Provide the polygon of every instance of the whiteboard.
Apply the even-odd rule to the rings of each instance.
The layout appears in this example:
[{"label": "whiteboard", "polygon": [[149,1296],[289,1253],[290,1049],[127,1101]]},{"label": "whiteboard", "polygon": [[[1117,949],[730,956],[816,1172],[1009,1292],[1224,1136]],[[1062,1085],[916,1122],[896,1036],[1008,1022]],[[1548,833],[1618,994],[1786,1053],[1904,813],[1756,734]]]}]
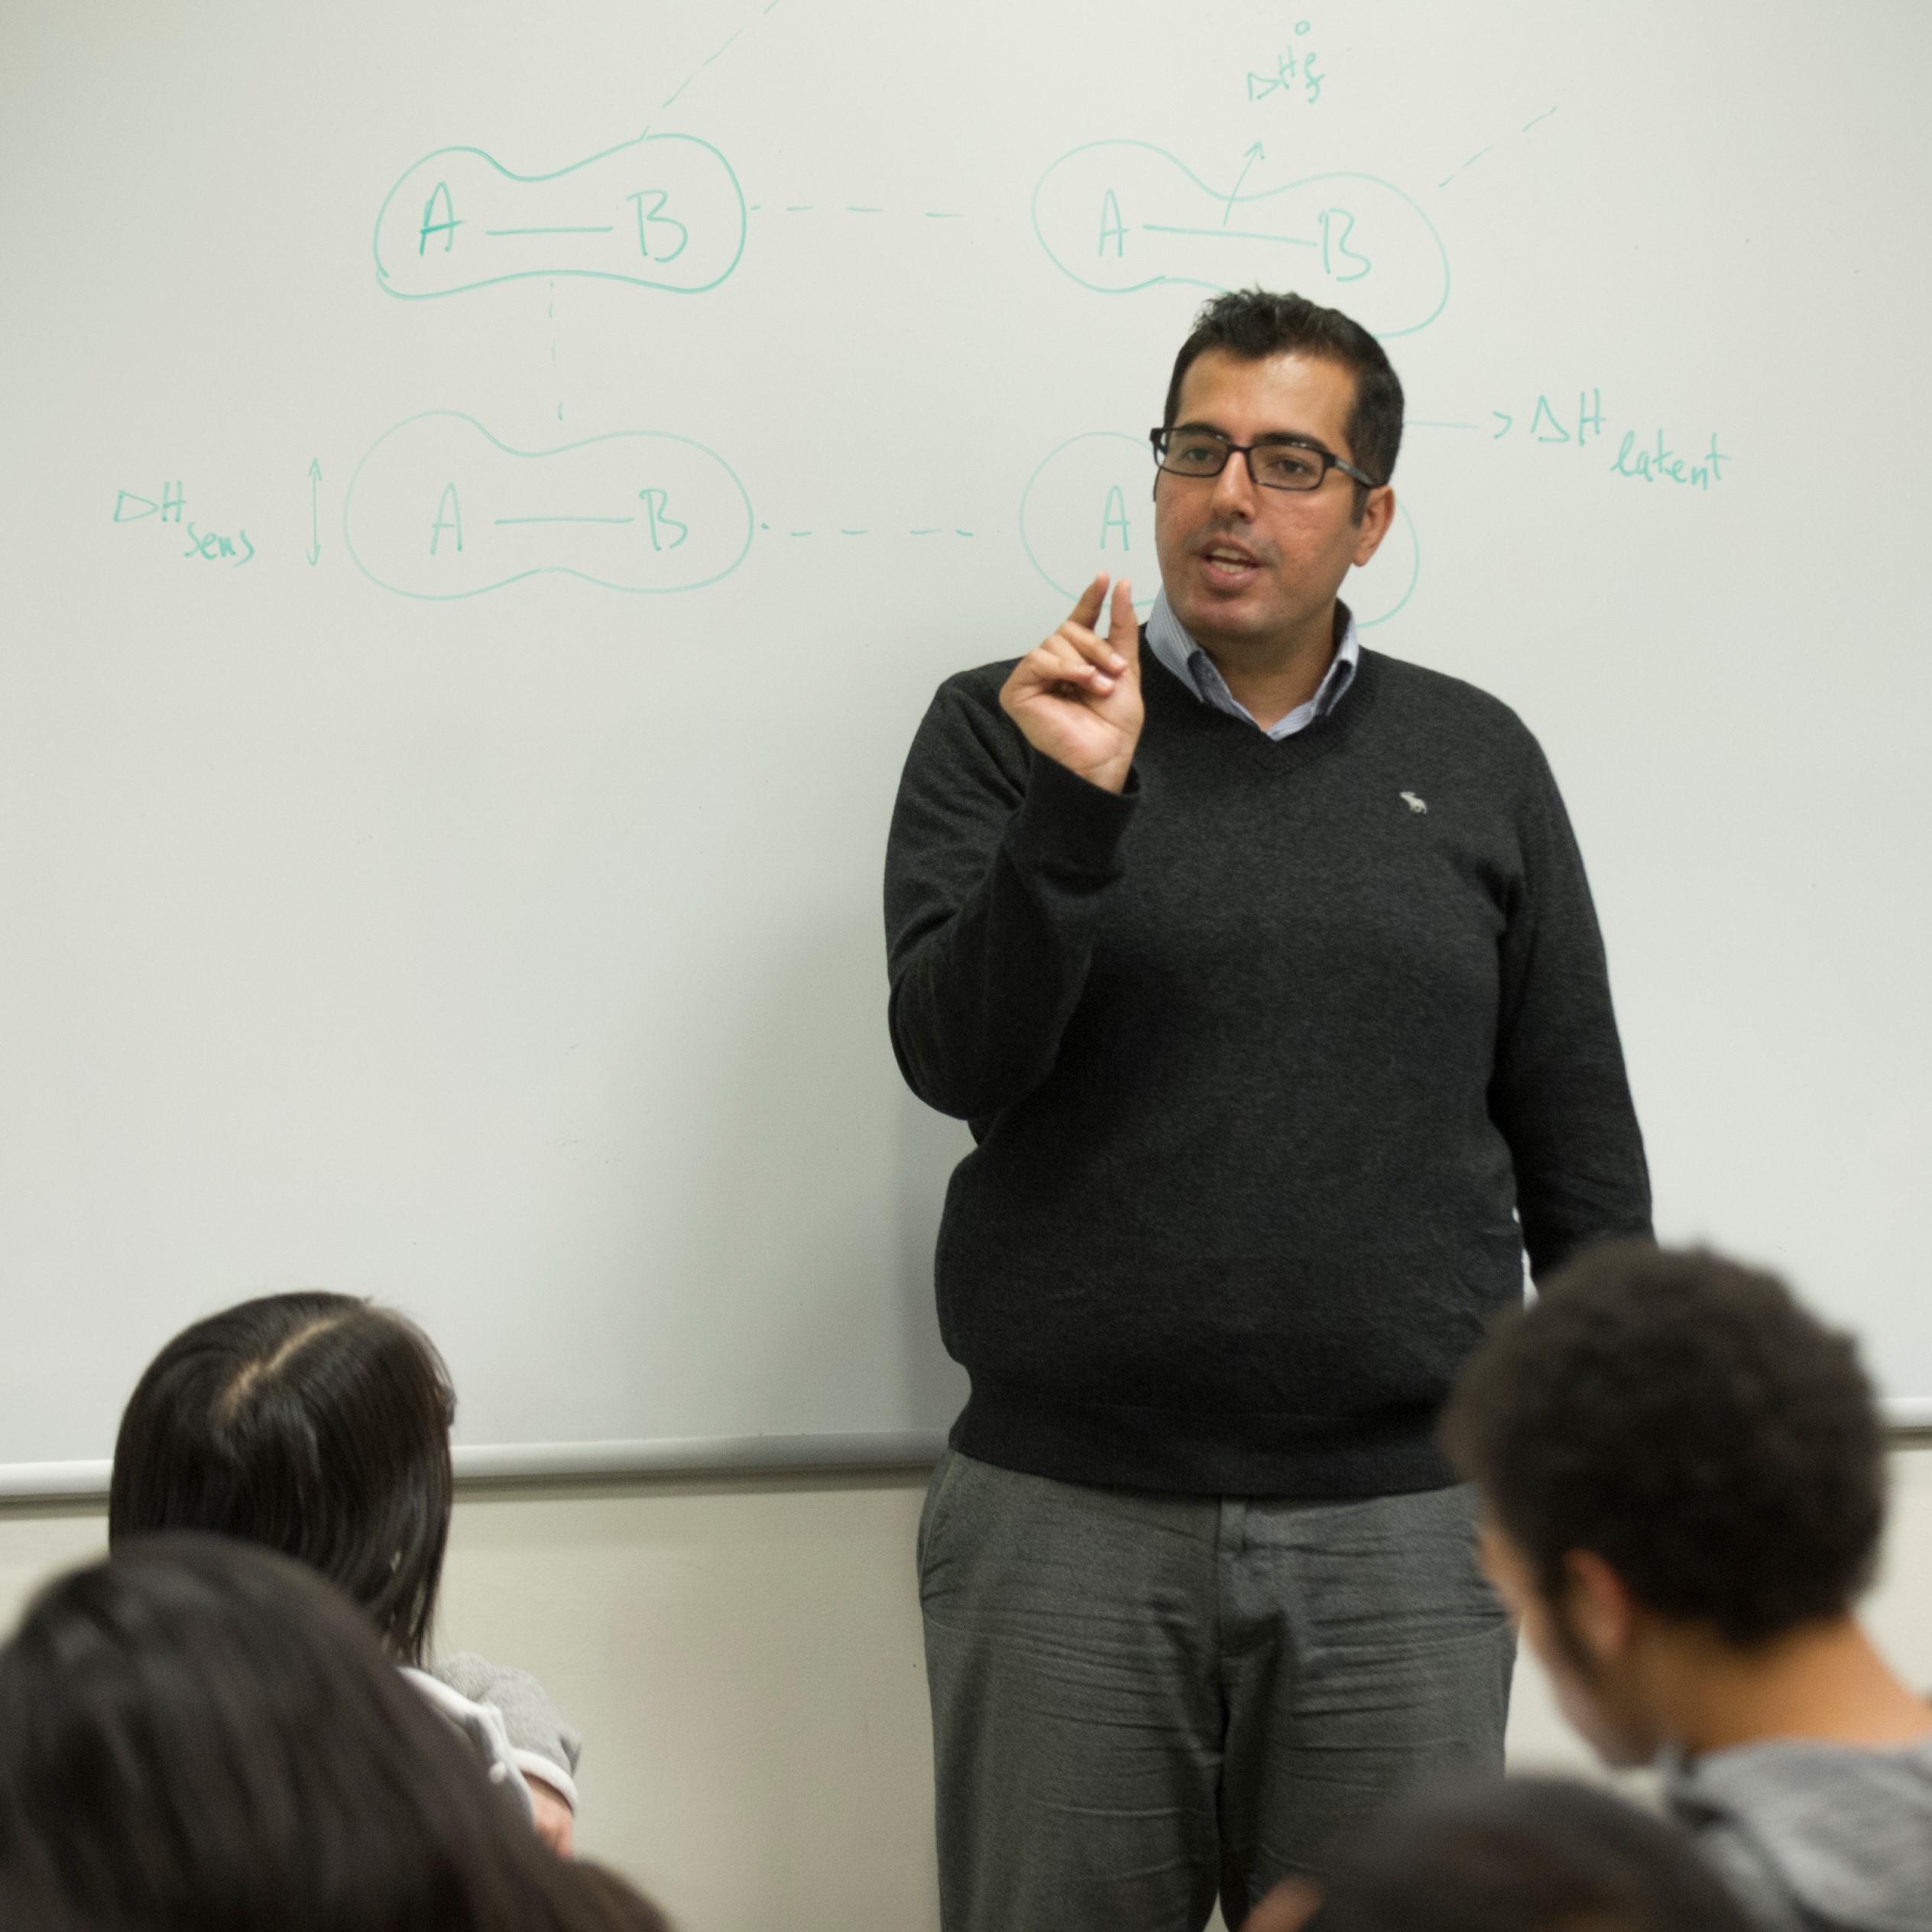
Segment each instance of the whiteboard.
[{"label": "whiteboard", "polygon": [[1473,679],[1515,705],[1549,749],[1597,890],[1664,1231],[1772,1260],[1862,1334],[1898,1417],[1932,1421],[1932,1316],[1918,1215],[1928,1143],[1928,390],[1922,374],[1932,19],[1917,5],[1740,8],[1092,1],[955,11],[862,0],[250,7],[192,0],[170,9],[10,8],[0,19],[5,635],[0,669],[0,1287],[8,1320],[0,1453],[18,1485],[99,1464],[139,1367],[183,1321],[248,1294],[307,1284],[378,1296],[419,1316],[451,1360],[466,1467],[507,1470],[929,1447],[964,1395],[931,1313],[930,1248],[945,1176],[966,1140],[903,1091],[887,1043],[878,879],[897,769],[932,688],[952,669],[1029,648],[1101,563],[1155,589],[1145,436],[1194,306],[1213,288],[1263,280],[1344,305],[1387,338],[1411,399],[1396,535],[1350,590],[1373,645]]}]

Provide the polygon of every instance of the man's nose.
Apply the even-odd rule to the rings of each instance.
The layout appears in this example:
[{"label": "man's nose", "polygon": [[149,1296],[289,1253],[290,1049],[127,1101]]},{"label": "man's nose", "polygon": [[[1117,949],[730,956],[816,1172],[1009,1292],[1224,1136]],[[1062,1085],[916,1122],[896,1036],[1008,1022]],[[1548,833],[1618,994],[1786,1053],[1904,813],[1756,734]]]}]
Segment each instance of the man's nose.
[{"label": "man's nose", "polygon": [[1217,479],[1212,505],[1217,514],[1252,520],[1256,509],[1253,485],[1245,455],[1232,450]]}]

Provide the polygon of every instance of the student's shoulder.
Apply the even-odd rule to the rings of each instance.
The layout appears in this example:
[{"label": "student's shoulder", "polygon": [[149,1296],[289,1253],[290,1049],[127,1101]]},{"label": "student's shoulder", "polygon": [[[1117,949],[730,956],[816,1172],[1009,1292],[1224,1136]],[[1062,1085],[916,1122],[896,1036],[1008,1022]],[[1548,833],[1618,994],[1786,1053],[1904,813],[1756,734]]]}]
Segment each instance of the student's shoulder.
[{"label": "student's shoulder", "polygon": [[1773,1927],[1824,1923],[1875,1925],[1911,1922],[1893,1917],[1904,1902],[1932,1896],[1932,1743],[1901,1750],[1862,1749],[1820,1741],[1775,1739],[1717,1752],[1666,1775],[1666,1807],[1762,1922]]},{"label": "student's shoulder", "polygon": [[498,1702],[494,1693],[501,1687],[526,1678],[527,1674],[495,1664],[472,1652],[443,1652],[429,1665],[426,1674],[449,1689],[475,1703]]},{"label": "student's shoulder", "polygon": [[531,1752],[561,1767],[566,1777],[575,1767],[582,1748],[581,1736],[562,1715],[541,1683],[527,1671],[494,1663],[472,1652],[460,1652],[439,1656],[428,1674],[442,1691],[497,1713],[526,1771],[533,1768],[556,1784],[559,1778],[530,1756]]},{"label": "student's shoulder", "polygon": [[475,1703],[493,1705],[509,1713],[524,1709],[540,1711],[546,1719],[559,1722],[554,1706],[540,1682],[527,1671],[494,1663],[473,1652],[459,1652],[439,1655],[430,1667],[428,1674],[449,1690]]}]

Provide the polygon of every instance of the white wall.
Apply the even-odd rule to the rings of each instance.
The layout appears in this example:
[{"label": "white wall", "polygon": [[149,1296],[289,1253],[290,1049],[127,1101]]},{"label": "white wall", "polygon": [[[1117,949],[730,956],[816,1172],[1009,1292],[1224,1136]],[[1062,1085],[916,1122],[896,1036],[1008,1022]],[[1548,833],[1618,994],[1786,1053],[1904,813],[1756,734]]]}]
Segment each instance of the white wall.
[{"label": "white wall", "polygon": [[[922,1932],[935,1926],[929,1746],[913,1553],[924,1472],[465,1491],[457,1508],[444,1597],[443,1641],[536,1671],[586,1733],[580,1846],[630,1872],[692,1932]],[[1898,1454],[1892,1541],[1870,1619],[1892,1655],[1915,1681],[1932,1686],[1932,1445]],[[11,1507],[0,1511],[0,1619],[10,1623],[22,1596],[43,1577],[103,1547],[104,1516],[98,1508]],[[1555,1716],[1533,1665],[1520,1669],[1509,1742],[1519,1765],[1584,1768],[1584,1756]]]}]

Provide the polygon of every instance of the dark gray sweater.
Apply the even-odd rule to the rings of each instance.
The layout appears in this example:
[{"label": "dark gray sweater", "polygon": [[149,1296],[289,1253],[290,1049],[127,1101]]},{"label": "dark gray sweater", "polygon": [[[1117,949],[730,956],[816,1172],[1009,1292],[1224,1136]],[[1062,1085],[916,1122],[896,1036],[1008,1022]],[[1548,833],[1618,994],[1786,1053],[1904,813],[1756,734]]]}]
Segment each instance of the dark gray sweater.
[{"label": "dark gray sweater", "polygon": [[892,1039],[906,1080],[928,1104],[971,1120],[977,1143],[951,1180],[935,1263],[942,1334],[973,1384],[954,1446],[990,1463],[1073,1482],[1172,1491],[1341,1498],[1433,1488],[1452,1480],[1432,1433],[1449,1383],[1497,1311],[1520,1298],[1524,1243],[1538,1274],[1593,1237],[1649,1232],[1648,1186],[1584,872],[1554,783],[1535,740],[1508,708],[1468,685],[1372,651],[1334,712],[1281,742],[1199,702],[1143,649],[1146,720],[1126,794],[1109,794],[1031,751],[997,701],[1010,663],[963,673],[940,688],[909,754],[892,825],[885,881]]}]

